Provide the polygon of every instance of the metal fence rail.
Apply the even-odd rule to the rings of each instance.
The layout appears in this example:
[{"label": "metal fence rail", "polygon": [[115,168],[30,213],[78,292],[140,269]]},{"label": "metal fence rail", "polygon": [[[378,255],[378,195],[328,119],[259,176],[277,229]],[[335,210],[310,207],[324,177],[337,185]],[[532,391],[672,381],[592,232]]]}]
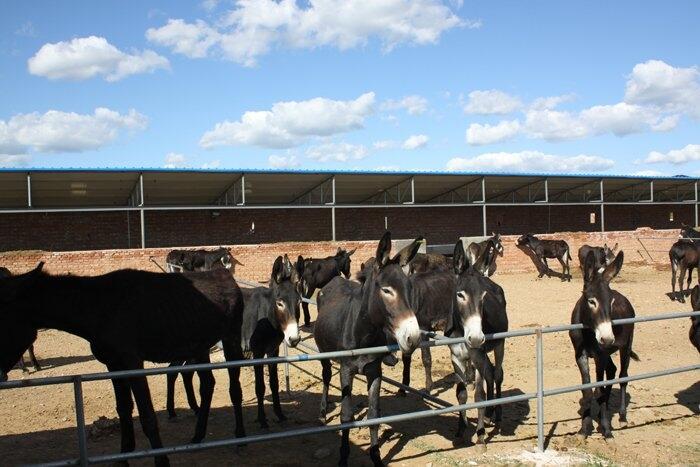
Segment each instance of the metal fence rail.
[{"label": "metal fence rail", "polygon": [[[45,465],[84,465],[149,457],[158,455],[191,452],[220,447],[277,440],[284,438],[329,432],[345,429],[365,427],[435,416],[460,411],[537,399],[537,421],[538,449],[544,450],[544,398],[580,390],[692,371],[700,370],[700,364],[690,365],[593,383],[549,389],[544,389],[543,334],[584,328],[582,324],[539,327],[486,335],[487,340],[536,335],[537,392],[491,400],[394,415],[345,423],[236,438],[123,453],[89,457],[87,451],[82,382],[109,380],[138,376],[148,376],[206,369],[210,370],[260,365],[271,363],[290,363],[341,358],[361,355],[380,354],[399,350],[397,345],[391,345],[342,351],[294,355],[271,358],[189,365],[185,367],[167,367],[86,374],[82,375],[38,378],[0,383],[0,390],[60,384],[73,384],[75,397],[76,419],[78,435],[79,458],[55,462]],[[616,325],[700,316],[700,312],[684,312],[615,320],[611,324]],[[465,338],[448,338],[431,333],[436,340],[422,342],[420,347],[431,347],[465,343]]]}]

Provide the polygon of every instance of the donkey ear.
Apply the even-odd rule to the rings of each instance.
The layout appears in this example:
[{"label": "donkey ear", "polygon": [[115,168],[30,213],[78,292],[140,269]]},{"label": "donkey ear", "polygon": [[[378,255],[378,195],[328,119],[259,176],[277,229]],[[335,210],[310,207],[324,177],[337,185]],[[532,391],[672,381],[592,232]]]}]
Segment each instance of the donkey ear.
[{"label": "donkey ear", "polygon": [[304,259],[302,255],[299,255],[296,262],[295,267],[296,270],[299,275],[299,276],[303,275],[304,267]]},{"label": "donkey ear", "polygon": [[614,246],[611,251],[613,251],[613,252],[617,250],[619,246],[619,243],[616,242]]},{"label": "donkey ear", "polygon": [[282,256],[278,256],[275,261],[273,265],[272,278],[275,282],[279,284],[283,280],[284,276],[284,265]]},{"label": "donkey ear", "polygon": [[478,273],[484,276],[488,276],[488,271],[491,263],[491,259],[493,255],[494,245],[492,242],[488,242],[485,249],[481,253],[472,266]]},{"label": "donkey ear", "polygon": [[691,301],[692,309],[695,311],[700,311],[700,286],[696,285],[693,289],[691,293]]},{"label": "donkey ear", "polygon": [[453,266],[455,274],[459,275],[467,269],[469,265],[469,261],[466,253],[463,246],[463,241],[460,239],[455,245],[453,256]]},{"label": "donkey ear", "polygon": [[621,250],[617,255],[614,261],[606,267],[603,272],[603,279],[609,283],[613,278],[617,276],[621,269],[623,264],[624,258],[624,254]]},{"label": "donkey ear", "polygon": [[337,250],[336,255],[340,255],[342,252],[343,251],[341,247],[338,247]]},{"label": "donkey ear", "polygon": [[356,249],[357,248],[353,249],[348,252],[347,251],[347,256],[351,256],[355,253]]},{"label": "donkey ear", "polygon": [[393,260],[397,261],[402,268],[408,265],[413,259],[418,252],[424,240],[423,236],[418,236],[412,243],[405,247],[396,254]]},{"label": "donkey ear", "polygon": [[584,264],[583,273],[584,279],[584,283],[592,282],[596,276],[597,272],[595,255],[593,251],[589,251],[585,259]]},{"label": "donkey ear", "polygon": [[391,234],[387,230],[379,242],[375,256],[376,260],[376,264],[378,267],[382,267],[386,265],[390,259],[391,245]]}]

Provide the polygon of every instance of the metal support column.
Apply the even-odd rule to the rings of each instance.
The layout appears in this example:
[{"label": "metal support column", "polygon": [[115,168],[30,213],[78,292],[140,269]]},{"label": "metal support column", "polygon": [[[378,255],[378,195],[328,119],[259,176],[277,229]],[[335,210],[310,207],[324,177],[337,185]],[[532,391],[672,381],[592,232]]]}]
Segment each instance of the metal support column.
[{"label": "metal support column", "polygon": [[651,180],[650,183],[650,202],[653,203],[654,201],[654,180]]},{"label": "metal support column", "polygon": [[483,232],[483,236],[487,236],[488,235],[487,230],[487,224],[486,201],[486,194],[485,181],[485,177],[482,177],[481,183],[482,187],[482,203],[483,201],[482,210]]},{"label": "metal support column", "polygon": [[246,191],[245,174],[242,174],[241,179],[241,203],[239,203],[239,205],[244,206],[246,203]]},{"label": "metal support column", "polygon": [[[141,240],[141,248],[144,249],[146,248],[145,239],[146,239],[145,232],[145,216],[144,209],[140,209],[140,218]],[[144,195],[143,180],[143,176],[141,173],[139,176],[139,194],[140,192],[139,206],[142,207],[144,206]]]},{"label": "metal support column", "polygon": [[336,206],[335,208],[336,200],[336,191],[335,176],[333,176],[331,180],[332,198],[331,218],[332,228],[332,241],[336,241]]},{"label": "metal support column", "polygon": [[536,366],[537,388],[536,394],[537,400],[537,448],[539,452],[544,452],[544,408],[543,404],[544,400],[543,360],[543,341],[541,328],[536,329]]},{"label": "metal support column", "polygon": [[694,185],[695,189],[695,202],[694,206],[695,210],[695,227],[699,226],[700,225],[698,213],[698,182],[696,181]]},{"label": "metal support column", "polygon": [[28,172],[27,175],[27,199],[28,207],[32,208],[32,197],[31,180],[31,176]]},{"label": "metal support column", "polygon": [[605,233],[605,222],[604,199],[604,190],[603,181],[601,178],[600,185],[600,223],[601,233]]},{"label": "metal support column", "polygon": [[82,386],[82,380],[80,376],[73,377],[76,418],[76,423],[78,434],[79,454],[80,456],[79,461],[81,466],[87,466],[88,464],[87,439],[84,412],[84,404]]}]

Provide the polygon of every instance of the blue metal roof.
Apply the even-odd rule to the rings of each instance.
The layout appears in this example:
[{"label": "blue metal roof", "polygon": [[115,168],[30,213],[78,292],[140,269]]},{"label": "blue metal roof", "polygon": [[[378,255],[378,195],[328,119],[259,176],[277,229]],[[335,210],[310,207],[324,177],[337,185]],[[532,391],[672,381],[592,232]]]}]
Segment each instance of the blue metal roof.
[{"label": "blue metal roof", "polygon": [[146,167],[142,168],[128,167],[107,167],[103,168],[95,167],[74,167],[58,168],[27,167],[23,168],[0,168],[0,173],[54,172],[59,173],[84,172],[95,172],[114,173],[123,172],[146,173],[233,173],[256,174],[287,174],[291,175],[300,174],[357,175],[379,175],[438,176],[444,175],[465,176],[520,177],[579,178],[610,179],[636,179],[659,180],[686,180],[690,182],[699,179],[685,175],[665,176],[657,176],[618,174],[577,173],[553,173],[531,172],[524,173],[502,172],[452,171],[403,170],[399,171],[381,170],[341,170],[319,169],[211,169],[185,168],[160,168]]}]

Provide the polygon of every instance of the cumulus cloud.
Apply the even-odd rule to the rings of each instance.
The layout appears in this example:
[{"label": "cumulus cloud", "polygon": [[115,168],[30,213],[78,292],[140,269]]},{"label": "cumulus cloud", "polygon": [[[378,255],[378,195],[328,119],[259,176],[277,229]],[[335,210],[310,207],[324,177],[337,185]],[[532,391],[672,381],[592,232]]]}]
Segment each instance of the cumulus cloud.
[{"label": "cumulus cloud", "polygon": [[697,66],[686,68],[674,67],[660,60],[649,60],[649,61],[635,65],[627,81],[625,91],[625,102],[634,104],[655,106],[670,112],[685,112],[696,118],[700,118],[700,71]]},{"label": "cumulus cloud", "polygon": [[7,121],[0,120],[0,154],[25,154],[30,151],[43,152],[78,152],[97,149],[115,140],[122,130],[142,130],[147,126],[148,118],[132,109],[124,114],[105,108],[96,108],[93,114],[82,114],[50,110],[42,114],[37,112],[26,114],[19,114],[12,117]]},{"label": "cumulus cloud", "polygon": [[575,99],[575,95],[570,93],[562,95],[542,97],[534,99],[530,105],[530,109],[539,110],[550,110],[554,109],[563,103],[570,102]]},{"label": "cumulus cloud", "polygon": [[299,167],[300,163],[296,155],[287,154],[289,155],[270,155],[268,158],[268,162],[271,167],[276,168],[290,168]]},{"label": "cumulus cloud", "polygon": [[399,100],[388,100],[383,102],[381,106],[382,110],[390,110],[388,111],[403,109],[410,115],[418,115],[427,111],[428,107],[428,100],[422,96],[416,95],[408,95]]},{"label": "cumulus cloud", "polygon": [[357,145],[344,142],[337,143],[331,142],[313,146],[307,149],[306,154],[309,158],[313,159],[319,162],[326,162],[330,161],[345,162],[362,159],[368,156],[369,152],[364,145]]},{"label": "cumulus cloud", "polygon": [[609,169],[614,166],[614,161],[603,157],[587,155],[565,156],[548,154],[538,151],[523,151],[521,152],[507,152],[487,153],[469,158],[454,158],[448,161],[446,169],[456,171],[483,171],[506,172],[597,172]]},{"label": "cumulus cloud", "polygon": [[495,125],[473,123],[469,126],[466,132],[466,139],[469,144],[474,145],[486,145],[509,140],[515,137],[520,131],[521,126],[519,120],[513,120],[509,121],[502,121]]},{"label": "cumulus cloud", "polygon": [[470,92],[468,96],[468,101],[464,107],[464,112],[468,114],[474,114],[487,115],[494,114],[503,115],[511,113],[521,108],[522,104],[521,100],[517,97],[498,90],[493,89],[491,90],[478,90]]},{"label": "cumulus cloud", "polygon": [[663,153],[656,151],[650,152],[644,162],[649,163],[670,163],[675,165],[679,165],[687,163],[700,161],[700,145],[696,144],[689,144],[684,147],[685,148],[673,150]]},{"label": "cumulus cloud", "polygon": [[305,101],[276,102],[270,110],[245,112],[239,121],[226,121],[217,123],[213,129],[205,133],[200,140],[200,145],[205,148],[235,145],[252,145],[269,148],[287,148],[300,145],[311,137],[329,136],[362,128],[366,117],[373,113],[375,96],[373,92],[364,94],[353,100],[345,101],[333,100],[320,97]]},{"label": "cumulus cloud", "polygon": [[170,48],[175,52],[195,59],[214,54],[247,66],[254,66],[258,58],[276,47],[311,49],[322,47],[331,47],[344,50],[366,45],[371,40],[378,40],[386,53],[401,44],[414,44],[419,45],[436,43],[444,32],[457,27],[479,28],[482,22],[458,18],[441,0],[385,0],[377,1],[355,0],[311,0],[302,3],[295,0],[237,0],[233,8],[212,24],[199,20],[193,23],[188,23],[181,19],[171,19],[162,27],[148,29],[146,36],[150,41]]},{"label": "cumulus cloud", "polygon": [[177,168],[181,168],[186,166],[186,159],[185,155],[177,153],[171,152],[165,155],[165,163],[164,167],[171,169]]},{"label": "cumulus cloud", "polygon": [[99,76],[110,82],[117,81],[134,74],[151,73],[157,69],[169,69],[169,61],[165,58],[150,50],[139,51],[135,50],[130,53],[123,52],[102,37],[90,36],[54,43],[44,44],[35,55],[28,60],[28,69],[31,74],[53,79],[83,80]]},{"label": "cumulus cloud", "polygon": [[395,148],[399,146],[399,142],[391,140],[381,140],[373,143],[373,148],[376,150],[382,150],[391,149]]},{"label": "cumulus cloud", "polygon": [[200,167],[203,169],[218,169],[221,165],[221,161],[219,160],[212,160],[212,161],[205,163]]},{"label": "cumulus cloud", "polygon": [[9,168],[23,167],[29,165],[30,158],[28,155],[24,154],[17,155],[13,154],[0,154],[0,167]]},{"label": "cumulus cloud", "polygon": [[404,149],[411,150],[422,148],[426,146],[429,140],[429,136],[422,134],[416,135],[411,135],[403,142],[402,146]]}]

